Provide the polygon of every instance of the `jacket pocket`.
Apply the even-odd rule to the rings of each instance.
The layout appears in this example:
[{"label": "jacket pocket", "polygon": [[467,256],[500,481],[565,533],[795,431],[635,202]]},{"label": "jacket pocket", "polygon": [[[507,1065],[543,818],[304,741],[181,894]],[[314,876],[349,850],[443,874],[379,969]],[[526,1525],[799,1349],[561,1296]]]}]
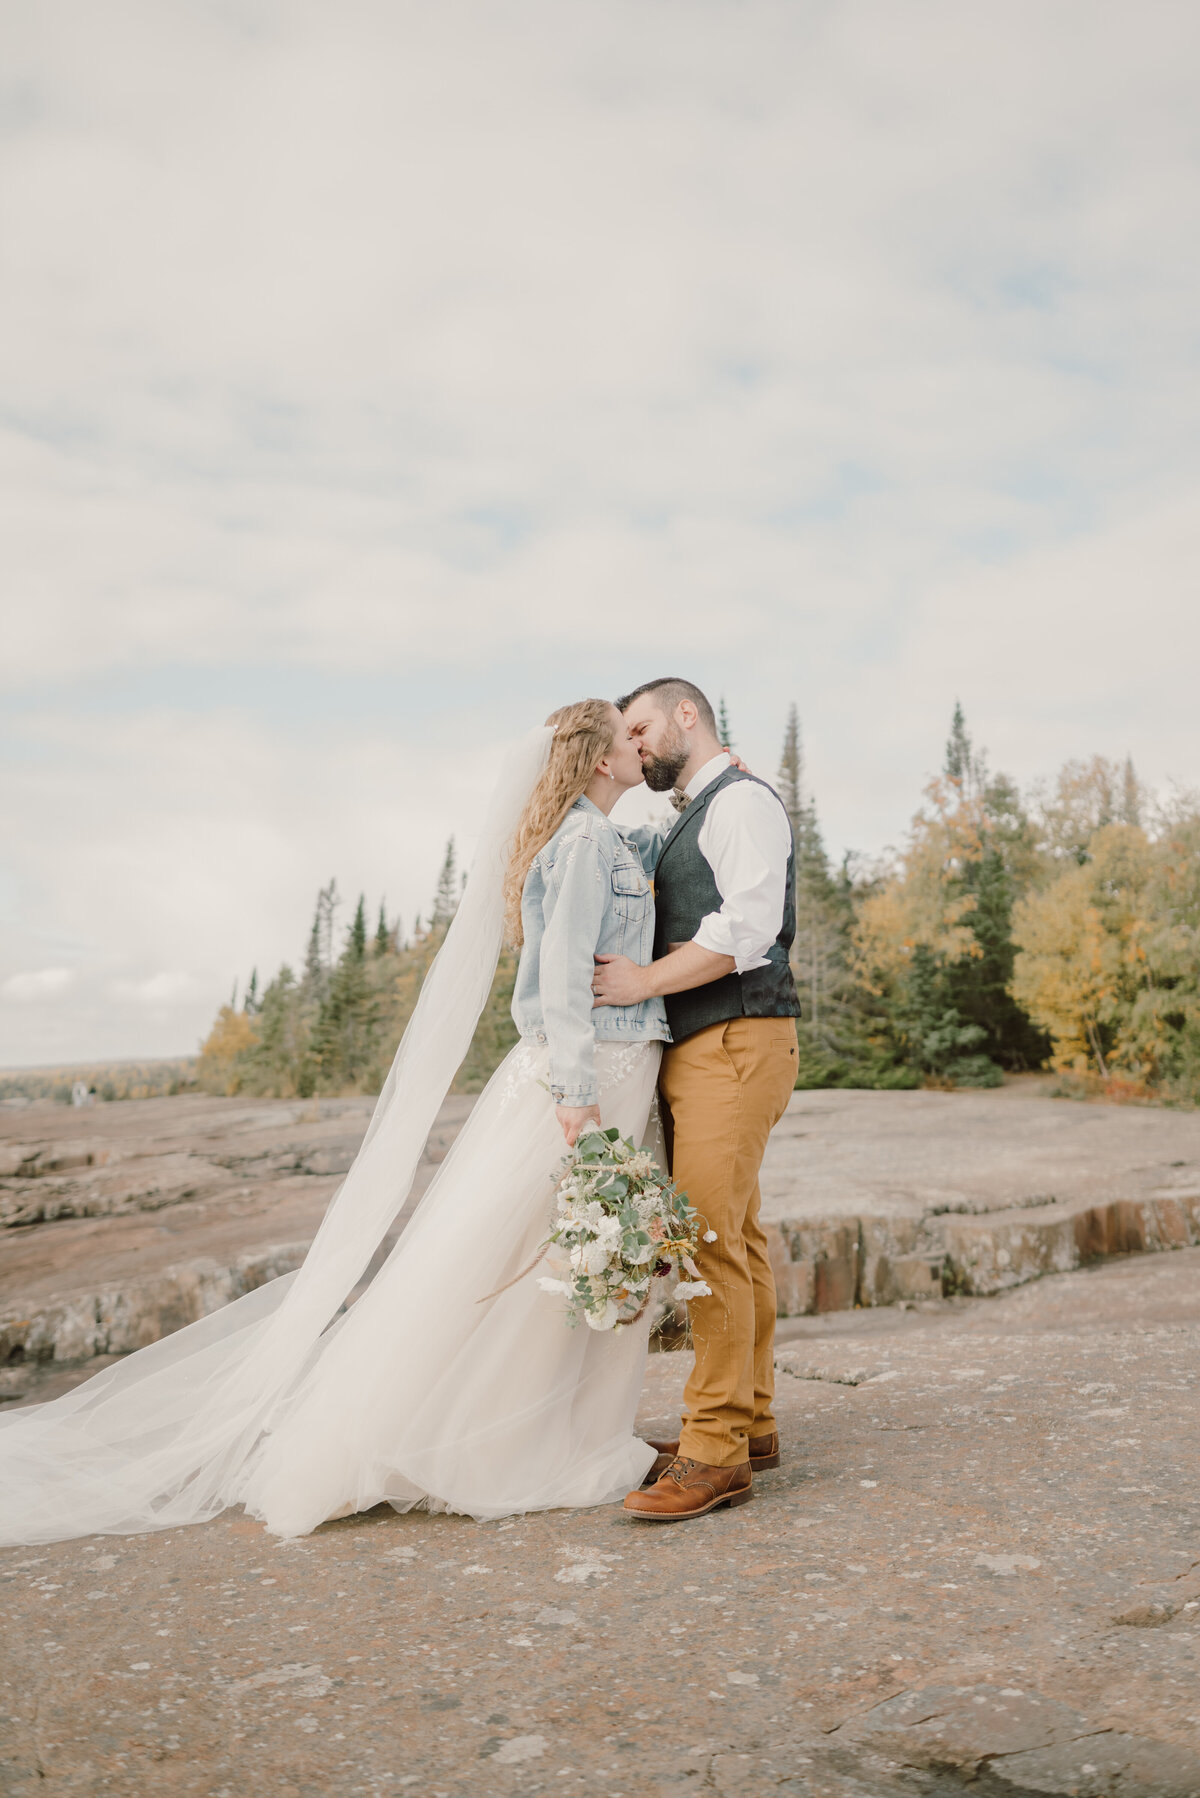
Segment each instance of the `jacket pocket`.
[{"label": "jacket pocket", "polygon": [[615,908],[627,916],[638,913],[649,904],[651,893],[650,884],[641,868],[630,864],[619,864],[612,869],[611,881]]}]

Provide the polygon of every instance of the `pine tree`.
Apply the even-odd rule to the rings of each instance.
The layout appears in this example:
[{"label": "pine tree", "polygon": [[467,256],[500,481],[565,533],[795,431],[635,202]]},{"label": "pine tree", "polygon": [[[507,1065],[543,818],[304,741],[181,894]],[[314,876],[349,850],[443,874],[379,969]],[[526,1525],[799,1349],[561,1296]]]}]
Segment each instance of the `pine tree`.
[{"label": "pine tree", "polygon": [[323,968],[321,953],[321,937],[320,900],[311,927],[305,958],[304,979],[306,986],[313,990],[318,989],[322,980]]},{"label": "pine tree", "polygon": [[972,742],[966,728],[964,712],[960,701],[956,700],[950,734],[946,745],[944,761],[944,773],[948,778],[959,782],[965,792],[970,787],[974,770],[974,760]]},{"label": "pine tree", "polygon": [[367,938],[365,903],[365,895],[360,895],[347,944],[347,951],[353,959],[360,962],[365,959]]},{"label": "pine tree", "polygon": [[327,886],[319,889],[306,957],[305,970],[305,984],[310,993],[320,995],[327,986],[334,959],[333,948],[336,911],[341,903],[334,878]]},{"label": "pine tree", "polygon": [[832,873],[813,799],[805,794],[802,738],[797,706],[793,703],[789,707],[776,787],[789,818],[793,833],[796,930],[790,960],[801,1004],[799,1082],[809,1086],[877,1084],[880,1077],[867,1039],[868,1028],[863,1009],[864,996],[852,976],[853,883],[845,867],[838,878]]},{"label": "pine tree", "polygon": [[247,986],[243,1003],[243,1010],[247,1016],[254,1016],[260,1009],[257,969],[254,968]]},{"label": "pine tree", "polygon": [[366,954],[367,942],[365,896],[360,896],[341,956],[331,974],[326,993],[322,999],[313,1033],[313,1049],[318,1063],[320,1087],[328,1091],[358,1090],[375,1057],[376,1039],[380,1018],[379,996],[368,974]]},{"label": "pine tree", "polygon": [[431,918],[431,927],[447,926],[455,914],[459,898],[455,846],[455,840],[452,835],[447,842],[445,854],[435,893]]},{"label": "pine tree", "polygon": [[386,954],[393,949],[395,942],[394,935],[387,922],[385,904],[381,901],[377,925],[373,943],[374,954],[377,958]]},{"label": "pine tree", "polygon": [[803,766],[798,709],[793,701],[789,708],[782,754],[776,785],[795,834],[799,830],[802,804],[802,772]]},{"label": "pine tree", "polygon": [[735,743],[732,737],[724,695],[722,695],[719,702],[718,715],[718,737],[723,747],[727,749],[735,748]]}]

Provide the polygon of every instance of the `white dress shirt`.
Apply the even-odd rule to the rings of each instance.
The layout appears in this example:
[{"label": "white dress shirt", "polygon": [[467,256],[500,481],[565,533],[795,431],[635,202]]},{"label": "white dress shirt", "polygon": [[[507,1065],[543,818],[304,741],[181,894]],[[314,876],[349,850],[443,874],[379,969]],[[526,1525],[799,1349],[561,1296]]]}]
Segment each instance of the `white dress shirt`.
[{"label": "white dress shirt", "polygon": [[[767,965],[766,951],[778,937],[783,921],[788,858],[792,848],[789,822],[781,800],[763,785],[746,780],[732,783],[711,799],[698,833],[697,843],[712,872],[723,901],[719,910],[704,916],[693,940],[710,952],[733,957],[738,974]],[[684,790],[690,802],[731,765],[724,751],[699,769]]]}]

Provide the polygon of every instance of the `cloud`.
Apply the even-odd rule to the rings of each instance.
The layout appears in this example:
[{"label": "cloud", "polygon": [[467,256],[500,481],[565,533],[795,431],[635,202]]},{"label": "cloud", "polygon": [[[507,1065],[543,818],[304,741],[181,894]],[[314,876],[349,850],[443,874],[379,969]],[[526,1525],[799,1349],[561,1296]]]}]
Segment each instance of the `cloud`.
[{"label": "cloud", "polygon": [[136,981],[115,980],[112,984],[113,997],[128,1000],[141,1005],[163,1007],[202,997],[196,977],[185,970],[162,971]]},{"label": "cloud", "polygon": [[[959,696],[996,762],[1026,776],[1077,752],[1132,753],[1152,780],[1197,778],[1186,671],[1196,656],[1200,458],[1194,329],[1200,214],[1192,80],[1200,34],[1195,7],[1164,0],[1153,20],[1096,0],[984,10],[937,0],[816,4],[516,0],[507,5],[239,0],[208,8],[118,0],[100,16],[51,2],[6,17],[0,123],[0,489],[4,494],[4,817],[0,821],[0,902],[13,918],[6,973],[69,965],[79,1044],[187,1048],[237,973],[300,953],[315,885],[329,878],[424,909],[446,834],[469,834],[496,742],[563,699],[678,667],[727,695],[742,751],[770,772],[790,699],[800,702],[810,775],[832,845],[872,849],[900,832]],[[31,1006],[0,1056],[47,1058]],[[167,970],[194,986],[145,1000]]]},{"label": "cloud", "polygon": [[0,985],[0,998],[21,1004],[51,1000],[66,992],[73,984],[74,976],[72,970],[64,968],[48,968],[12,975]]}]

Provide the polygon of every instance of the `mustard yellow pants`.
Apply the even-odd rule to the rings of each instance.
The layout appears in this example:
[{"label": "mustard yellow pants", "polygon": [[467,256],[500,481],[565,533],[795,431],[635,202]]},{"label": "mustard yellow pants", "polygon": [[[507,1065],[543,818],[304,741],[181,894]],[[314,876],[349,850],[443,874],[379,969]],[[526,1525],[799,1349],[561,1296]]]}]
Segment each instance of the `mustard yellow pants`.
[{"label": "mustard yellow pants", "polygon": [[773,1432],[773,1348],[777,1296],[760,1217],[759,1171],[770,1131],[783,1114],[794,1087],[797,1064],[797,1030],[793,1019],[741,1017],[706,1028],[665,1051],[659,1087],[665,1103],[674,1181],[717,1234],[715,1243],[701,1243],[696,1262],[712,1294],[689,1303],[695,1362],[686,1390],[680,1453],[709,1465],[732,1466],[748,1460],[747,1439]]}]

